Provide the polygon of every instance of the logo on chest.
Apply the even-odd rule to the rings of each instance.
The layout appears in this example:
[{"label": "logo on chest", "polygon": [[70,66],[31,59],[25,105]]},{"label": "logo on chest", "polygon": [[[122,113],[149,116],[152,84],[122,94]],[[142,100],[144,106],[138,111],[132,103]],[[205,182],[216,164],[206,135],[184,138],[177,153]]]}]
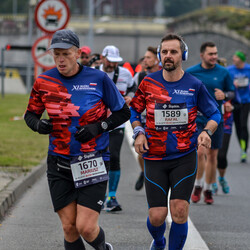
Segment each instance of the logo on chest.
[{"label": "logo on chest", "polygon": [[89,85],[85,84],[86,85],[73,85],[73,86],[71,90],[72,91],[81,91],[92,90],[96,90],[97,84],[98,83],[90,83]]},{"label": "logo on chest", "polygon": [[172,94],[175,95],[173,94],[178,95],[189,96],[193,96],[195,91],[195,89],[190,88],[189,90],[185,90],[175,89],[174,90]]}]

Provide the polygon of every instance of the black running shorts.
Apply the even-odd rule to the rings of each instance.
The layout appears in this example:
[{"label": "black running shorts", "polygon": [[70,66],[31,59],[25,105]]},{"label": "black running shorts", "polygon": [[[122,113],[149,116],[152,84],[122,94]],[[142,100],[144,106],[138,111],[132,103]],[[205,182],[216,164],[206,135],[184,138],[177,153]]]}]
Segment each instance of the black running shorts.
[{"label": "black running shorts", "polygon": [[170,188],[171,190],[170,199],[180,199],[185,200],[189,202],[197,172],[197,154],[195,149],[194,151],[182,157],[176,159],[170,160],[145,160],[145,168],[144,172],[145,176],[145,182],[146,194],[149,208],[154,207],[168,207],[168,193]]},{"label": "black running shorts", "polygon": [[[70,168],[69,160],[57,156],[49,155],[48,154],[47,163],[48,166],[47,171],[48,184],[55,213],[69,204],[74,201],[78,204],[87,207],[100,213],[102,206],[104,202],[107,185],[107,181],[106,181],[80,188],[75,188],[72,175]],[[106,168],[108,172],[109,166],[109,162],[105,162]]]}]

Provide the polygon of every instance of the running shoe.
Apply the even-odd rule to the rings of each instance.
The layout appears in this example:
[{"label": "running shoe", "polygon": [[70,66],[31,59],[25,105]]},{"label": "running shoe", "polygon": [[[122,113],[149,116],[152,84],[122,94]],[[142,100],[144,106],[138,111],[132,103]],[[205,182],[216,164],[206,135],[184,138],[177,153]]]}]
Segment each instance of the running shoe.
[{"label": "running shoe", "polygon": [[106,250],[113,250],[113,248],[111,244],[107,242],[106,243]]},{"label": "running shoe", "polygon": [[222,191],[226,194],[228,194],[230,192],[230,188],[227,183],[227,182],[224,177],[218,177],[219,182],[222,188]]},{"label": "running shoe", "polygon": [[214,183],[212,183],[212,194],[216,195],[218,191],[218,186],[216,182]]},{"label": "running shoe", "polygon": [[196,202],[200,201],[201,194],[202,188],[201,186],[195,186],[193,194],[191,195],[191,199],[194,203],[198,203]]},{"label": "running shoe", "polygon": [[144,172],[141,172],[139,177],[137,181],[136,180],[135,189],[136,190],[138,191],[142,189],[144,181]]},{"label": "running shoe", "polygon": [[241,163],[246,163],[247,159],[247,155],[245,151],[242,151],[241,154]]},{"label": "running shoe", "polygon": [[208,205],[213,204],[214,201],[212,195],[212,191],[210,190],[205,190],[203,194],[204,194],[204,202],[208,204]]},{"label": "running shoe", "polygon": [[155,245],[155,243],[153,239],[150,246],[150,250],[164,250],[166,245],[166,240],[164,236],[164,245],[160,246]]},{"label": "running shoe", "polygon": [[119,203],[117,202],[116,197],[108,197],[108,200],[106,204],[106,211],[111,212],[117,211],[121,211],[122,209]]}]

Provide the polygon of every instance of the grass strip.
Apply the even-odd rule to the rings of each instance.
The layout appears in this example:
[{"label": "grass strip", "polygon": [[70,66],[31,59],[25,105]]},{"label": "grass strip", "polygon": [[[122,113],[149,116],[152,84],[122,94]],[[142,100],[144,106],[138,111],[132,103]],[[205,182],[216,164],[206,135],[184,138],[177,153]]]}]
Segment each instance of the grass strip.
[{"label": "grass strip", "polygon": [[23,118],[24,113],[26,109],[28,103],[29,95],[15,94],[6,94],[5,97],[0,99],[0,167],[16,167],[13,169],[18,169],[21,171],[28,171],[31,167],[39,164],[46,156],[48,148],[48,143],[49,139],[48,135],[40,135],[34,132],[29,128],[27,126]]}]

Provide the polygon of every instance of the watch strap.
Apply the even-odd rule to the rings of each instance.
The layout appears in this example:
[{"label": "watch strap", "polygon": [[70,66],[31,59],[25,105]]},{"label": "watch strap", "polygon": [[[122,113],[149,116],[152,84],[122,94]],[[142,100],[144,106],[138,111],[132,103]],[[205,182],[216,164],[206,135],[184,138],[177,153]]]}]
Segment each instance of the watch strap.
[{"label": "watch strap", "polygon": [[210,129],[204,129],[201,131],[205,131],[209,136],[211,138],[213,133],[212,132]]}]

